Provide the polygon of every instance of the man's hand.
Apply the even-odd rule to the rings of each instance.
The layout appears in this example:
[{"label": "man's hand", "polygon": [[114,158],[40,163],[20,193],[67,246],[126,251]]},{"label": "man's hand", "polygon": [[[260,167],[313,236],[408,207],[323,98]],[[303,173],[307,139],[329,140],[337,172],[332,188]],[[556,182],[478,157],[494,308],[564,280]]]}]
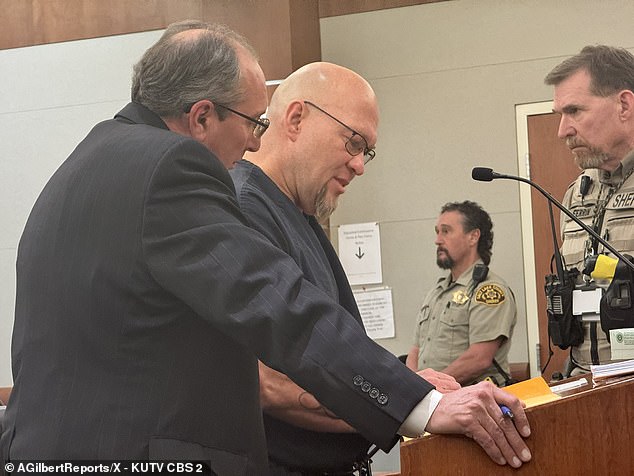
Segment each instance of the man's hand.
[{"label": "man's hand", "polygon": [[[516,468],[531,459],[531,454],[522,438],[530,436],[530,427],[524,411],[522,402],[514,396],[496,387],[488,382],[481,382],[476,385],[466,387],[444,395],[428,422],[426,430],[432,433],[454,433],[463,434],[471,438],[483,448],[493,461],[501,465],[508,464]],[[513,413],[513,418],[505,417],[500,409],[499,404],[505,404]]]},{"label": "man's hand", "polygon": [[357,431],[322,405],[314,396],[297,385],[285,375],[274,370],[259,362],[260,390],[260,402],[264,412],[278,419],[299,427],[314,431],[321,432],[351,433]]},{"label": "man's hand", "polygon": [[457,390],[462,387],[452,376],[436,371],[429,368],[418,371],[417,374],[436,387],[436,391],[437,390],[443,394]]}]

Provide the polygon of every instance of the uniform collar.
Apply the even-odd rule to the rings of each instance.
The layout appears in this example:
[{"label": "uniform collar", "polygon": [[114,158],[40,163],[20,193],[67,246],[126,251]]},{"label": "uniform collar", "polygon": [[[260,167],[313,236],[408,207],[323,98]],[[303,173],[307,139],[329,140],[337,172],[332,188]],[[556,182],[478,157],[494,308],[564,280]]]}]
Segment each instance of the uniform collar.
[{"label": "uniform collar", "polygon": [[473,270],[476,264],[484,264],[482,259],[478,259],[464,272],[460,275],[456,281],[451,282],[451,273],[450,271],[443,277],[439,280],[439,285],[446,289],[455,284],[462,285],[460,286],[468,287],[472,280]]},{"label": "uniform collar", "polygon": [[620,186],[634,171],[634,150],[632,150],[624,158],[616,169],[612,172],[601,170],[600,173],[600,181],[606,185],[615,186]]}]

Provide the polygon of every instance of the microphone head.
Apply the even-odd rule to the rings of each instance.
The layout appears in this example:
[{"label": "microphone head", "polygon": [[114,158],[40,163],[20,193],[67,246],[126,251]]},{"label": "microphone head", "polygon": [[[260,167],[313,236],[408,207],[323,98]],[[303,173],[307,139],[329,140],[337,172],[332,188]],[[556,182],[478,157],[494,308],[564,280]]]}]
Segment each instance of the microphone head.
[{"label": "microphone head", "polygon": [[494,178],[494,173],[491,168],[481,167],[474,167],[472,170],[472,179],[479,181],[492,181]]}]

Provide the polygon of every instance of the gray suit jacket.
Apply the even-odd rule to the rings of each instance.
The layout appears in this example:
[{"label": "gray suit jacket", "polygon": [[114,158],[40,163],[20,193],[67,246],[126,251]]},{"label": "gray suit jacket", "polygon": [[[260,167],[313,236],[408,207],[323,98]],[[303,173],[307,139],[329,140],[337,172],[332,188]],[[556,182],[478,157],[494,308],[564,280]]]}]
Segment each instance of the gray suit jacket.
[{"label": "gray suit jacket", "polygon": [[402,421],[432,386],[405,368],[397,359],[367,338],[358,324],[339,305],[305,279],[294,261],[247,225],[237,205],[231,179],[221,163],[198,142],[169,131],[161,119],[140,104],[129,104],[112,120],[98,124],[55,173],[36,202],[27,223],[18,250],[16,311],[12,349],[14,389],[6,414],[0,448],[3,459],[174,459],[207,460],[218,474],[264,474],[268,463],[258,396],[257,359],[287,374],[357,428],[366,438],[387,449]]}]

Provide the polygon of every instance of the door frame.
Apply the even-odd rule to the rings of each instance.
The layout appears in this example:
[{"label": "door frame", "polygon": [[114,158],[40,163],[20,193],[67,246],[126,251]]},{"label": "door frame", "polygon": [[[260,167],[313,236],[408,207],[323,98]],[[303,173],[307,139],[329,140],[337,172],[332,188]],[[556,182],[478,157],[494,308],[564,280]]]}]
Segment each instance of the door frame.
[{"label": "door frame", "polygon": [[[537,294],[534,245],[534,234],[532,218],[531,186],[519,186],[522,243],[524,270],[528,348],[530,372],[531,377],[541,376],[541,364],[539,354],[539,327],[537,303]],[[528,117],[534,115],[552,113],[553,101],[546,101],[534,103],[515,105],[516,115],[517,155],[519,176],[530,180],[529,142],[528,137]]]}]

